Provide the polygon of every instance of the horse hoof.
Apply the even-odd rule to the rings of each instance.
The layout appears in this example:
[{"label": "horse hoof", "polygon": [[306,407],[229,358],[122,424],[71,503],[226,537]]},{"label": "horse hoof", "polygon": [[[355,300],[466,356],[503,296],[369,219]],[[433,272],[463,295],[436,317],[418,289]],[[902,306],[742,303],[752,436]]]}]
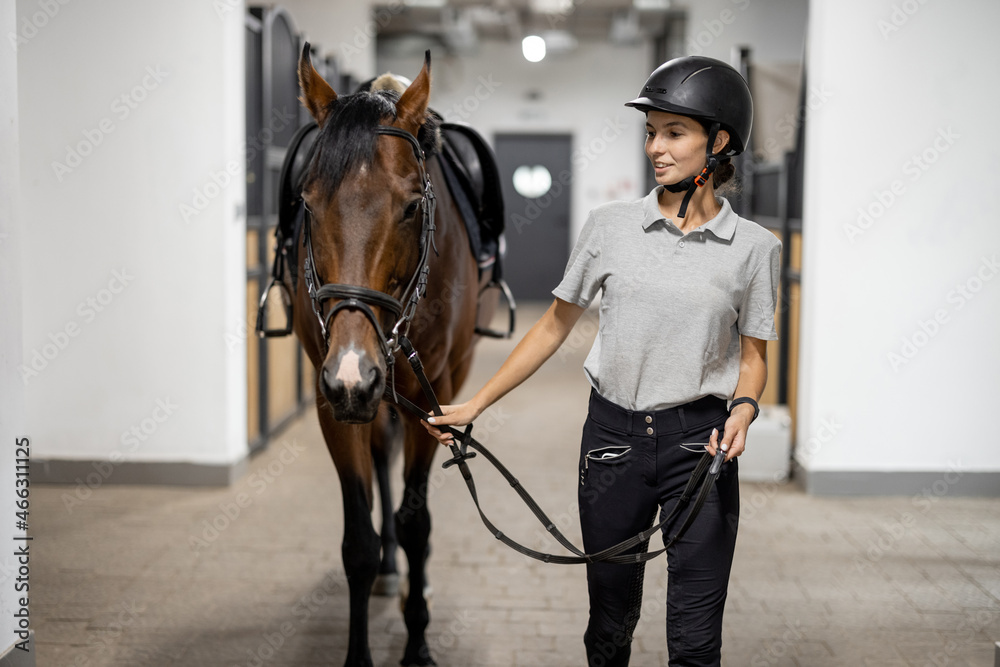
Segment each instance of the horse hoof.
[{"label": "horse hoof", "polygon": [[372,588],[372,595],[384,597],[392,597],[399,594],[400,586],[400,576],[396,573],[388,573],[386,574],[379,574],[376,578]]}]

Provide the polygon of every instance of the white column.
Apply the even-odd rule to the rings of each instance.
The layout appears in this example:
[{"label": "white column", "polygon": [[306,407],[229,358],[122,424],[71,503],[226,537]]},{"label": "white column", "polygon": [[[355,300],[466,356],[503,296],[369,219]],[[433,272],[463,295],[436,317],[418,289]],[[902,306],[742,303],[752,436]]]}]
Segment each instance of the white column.
[{"label": "white column", "polygon": [[[136,464],[188,464],[171,469],[193,475],[163,481],[225,481],[246,455],[246,345],[228,345],[226,337],[247,321],[245,301],[244,4],[240,1],[147,3],[111,0],[99,3],[51,3],[56,10],[18,49],[23,228],[24,304],[24,363],[18,376],[25,392],[25,427],[33,439],[35,458],[53,462],[38,473],[96,482],[123,481],[123,472]],[[18,10],[27,16],[39,10],[35,0],[18,0]],[[80,461],[76,469],[58,463]]]},{"label": "white column", "polygon": [[1000,101],[996,80],[1000,59],[993,28],[1000,19],[1000,4],[989,0],[937,3],[924,0],[848,0],[838,3],[810,2],[807,70],[810,88],[823,93],[810,108],[807,122],[802,295],[800,401],[796,457],[811,488],[822,493],[855,492],[925,494],[968,493],[1000,495],[1000,451],[990,433],[998,397],[1000,308],[1000,228],[997,222],[1000,126],[992,119]]}]

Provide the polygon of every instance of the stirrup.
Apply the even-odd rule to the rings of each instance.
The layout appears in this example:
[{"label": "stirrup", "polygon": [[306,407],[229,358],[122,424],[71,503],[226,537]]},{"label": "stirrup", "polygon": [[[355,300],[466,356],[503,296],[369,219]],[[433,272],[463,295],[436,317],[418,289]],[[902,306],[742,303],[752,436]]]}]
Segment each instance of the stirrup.
[{"label": "stirrup", "polygon": [[[293,323],[293,315],[292,296],[284,282],[272,277],[262,294],[259,304],[255,329],[260,338],[286,336],[292,333]],[[278,287],[285,316],[285,327],[272,329],[267,328],[267,301],[273,287]]]},{"label": "stirrup", "polygon": [[509,339],[513,335],[515,328],[515,320],[516,304],[512,293],[506,282],[502,278],[499,280],[492,280],[479,292],[479,299],[488,290],[492,288],[499,289],[507,304],[509,314],[508,323],[508,330],[504,332],[476,326],[475,333],[487,337],[499,339]]}]

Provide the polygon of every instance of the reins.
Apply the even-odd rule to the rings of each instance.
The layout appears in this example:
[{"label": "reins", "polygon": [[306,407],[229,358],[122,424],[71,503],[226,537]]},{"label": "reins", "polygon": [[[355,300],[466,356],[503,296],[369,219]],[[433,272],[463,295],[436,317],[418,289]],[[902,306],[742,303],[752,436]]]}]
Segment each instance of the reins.
[{"label": "reins", "polygon": [[[700,459],[680,497],[665,518],[631,538],[599,552],[588,554],[578,548],[561,532],[517,479],[484,445],[471,436],[473,424],[469,424],[462,432],[449,426],[438,426],[456,439],[449,446],[454,457],[443,463],[442,468],[458,465],[482,522],[494,537],[517,552],[543,562],[566,565],[599,562],[630,564],[648,561],[665,552],[681,538],[691,525],[704,504],[721,471],[726,453],[719,449],[714,457],[707,452]],[[541,524],[559,543],[576,555],[568,556],[541,552],[518,543],[496,527],[482,509],[471,470],[466,461],[476,456],[476,452],[481,453],[514,489]],[[698,493],[684,521],[674,535],[664,542],[664,547],[656,551],[625,554],[629,549],[647,543],[651,536],[671,523],[690,501],[697,488]],[[404,335],[400,340],[400,346],[407,358],[435,415],[443,413],[417,354],[409,340]],[[431,415],[404,397],[387,390],[383,398],[422,420],[427,420]]]},{"label": "reins", "polygon": [[[600,552],[588,554],[579,549],[560,531],[516,478],[484,445],[471,436],[473,425],[469,424],[462,432],[449,426],[439,427],[455,437],[450,446],[453,457],[443,463],[444,469],[457,464],[483,523],[495,538],[522,554],[547,563],[576,564],[599,562],[626,564],[645,562],[665,552],[684,535],[701,509],[721,471],[726,454],[720,449],[714,458],[707,452],[700,459],[680,497],[665,518],[631,538]],[[432,416],[406,398],[396,393],[393,372],[396,352],[403,351],[434,414],[442,415],[438,400],[417,353],[407,336],[419,302],[426,292],[429,270],[429,252],[432,247],[438,254],[434,239],[436,198],[425,165],[425,156],[416,138],[410,133],[395,127],[380,125],[375,128],[376,133],[405,139],[410,143],[416,156],[423,190],[421,206],[423,216],[419,263],[400,299],[364,286],[322,282],[315,262],[311,232],[312,214],[306,209],[302,242],[306,249],[303,276],[314,314],[320,326],[325,347],[333,318],[343,310],[360,310],[371,323],[377,334],[390,376],[383,399],[424,421]],[[549,534],[574,555],[570,556],[541,552],[518,543],[495,526],[482,509],[468,459],[475,457],[477,452],[482,454],[514,489]],[[694,497],[694,502],[680,527],[657,551],[626,554],[627,550],[646,545],[654,533],[668,526]],[[373,305],[390,314],[396,321],[387,335],[373,309]],[[265,290],[257,327],[263,335],[269,335],[263,324],[263,304],[267,294]],[[340,300],[328,312],[324,313],[325,301]],[[306,160],[311,162],[316,147],[314,143]],[[272,283],[277,283],[277,273],[272,278]]]}]

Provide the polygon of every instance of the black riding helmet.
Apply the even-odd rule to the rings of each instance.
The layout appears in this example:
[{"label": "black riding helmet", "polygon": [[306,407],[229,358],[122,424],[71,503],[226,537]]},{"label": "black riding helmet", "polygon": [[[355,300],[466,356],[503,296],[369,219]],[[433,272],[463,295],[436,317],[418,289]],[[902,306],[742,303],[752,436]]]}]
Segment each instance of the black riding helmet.
[{"label": "black riding helmet", "polygon": [[[670,60],[660,66],[649,76],[637,98],[625,104],[643,111],[658,110],[694,118],[705,125],[708,135],[705,169],[698,175],[664,187],[673,192],[687,191],[678,215],[684,217],[688,203],[695,190],[706,183],[708,178],[718,165],[719,160],[739,155],[745,150],[751,131],[753,115],[753,105],[748,85],[739,72],[724,62],[703,56],[687,56]],[[724,152],[715,155],[711,151],[720,128],[729,132],[730,140]]]}]

